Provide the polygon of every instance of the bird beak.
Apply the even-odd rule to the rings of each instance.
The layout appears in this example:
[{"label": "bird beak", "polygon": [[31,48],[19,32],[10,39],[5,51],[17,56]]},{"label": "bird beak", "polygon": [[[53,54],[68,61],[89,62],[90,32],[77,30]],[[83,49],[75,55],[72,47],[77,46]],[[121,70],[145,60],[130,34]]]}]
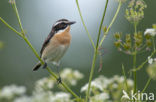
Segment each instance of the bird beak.
[{"label": "bird beak", "polygon": [[77,23],[74,21],[69,21],[69,23],[67,24],[71,25]]}]

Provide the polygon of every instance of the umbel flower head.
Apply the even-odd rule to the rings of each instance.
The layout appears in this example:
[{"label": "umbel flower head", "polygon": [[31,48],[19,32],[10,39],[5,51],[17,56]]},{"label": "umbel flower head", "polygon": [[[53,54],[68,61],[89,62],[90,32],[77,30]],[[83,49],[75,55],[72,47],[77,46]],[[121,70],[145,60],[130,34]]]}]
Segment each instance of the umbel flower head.
[{"label": "umbel flower head", "polygon": [[126,12],[125,16],[129,22],[135,23],[136,21],[136,23],[140,21],[140,20],[144,18],[144,10],[147,6],[143,0],[130,0],[128,7],[126,10]]}]

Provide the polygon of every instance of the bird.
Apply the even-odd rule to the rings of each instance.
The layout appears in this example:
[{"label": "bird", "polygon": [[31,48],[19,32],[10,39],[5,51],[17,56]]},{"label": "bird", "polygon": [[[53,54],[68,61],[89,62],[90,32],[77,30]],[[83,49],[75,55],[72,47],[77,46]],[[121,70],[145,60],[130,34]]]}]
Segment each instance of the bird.
[{"label": "bird", "polygon": [[[46,68],[47,67],[47,63],[51,63],[56,66],[58,67],[60,64],[60,62],[61,58],[62,58],[69,47],[71,42],[71,38],[70,29],[71,25],[75,24],[77,22],[73,21],[70,21],[66,19],[62,19],[58,20],[54,23],[50,32],[48,36],[45,40],[40,51],[40,57],[44,62],[43,68]],[[33,71],[37,71],[42,65],[40,61],[34,66]]]}]

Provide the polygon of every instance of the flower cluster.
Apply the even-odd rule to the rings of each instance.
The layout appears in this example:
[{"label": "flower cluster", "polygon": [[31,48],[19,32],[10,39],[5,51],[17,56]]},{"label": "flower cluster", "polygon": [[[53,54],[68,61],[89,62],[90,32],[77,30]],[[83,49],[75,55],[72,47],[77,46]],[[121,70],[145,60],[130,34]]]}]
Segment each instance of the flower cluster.
[{"label": "flower cluster", "polygon": [[60,74],[62,79],[66,81],[64,82],[66,82],[71,85],[73,85],[73,86],[77,84],[77,81],[83,78],[85,76],[78,71],[76,69],[75,71],[71,69],[67,68],[65,68]]},{"label": "flower cluster", "polygon": [[126,15],[125,16],[129,22],[136,23],[140,21],[140,20],[144,18],[144,10],[147,6],[143,0],[130,0],[128,7],[126,10]]},{"label": "flower cluster", "polygon": [[122,34],[120,33],[116,33],[115,32],[114,37],[116,40],[114,43],[115,47],[120,51],[124,52],[124,53],[132,55],[133,53],[134,55],[134,50],[135,48],[138,53],[139,51],[142,52],[144,50],[150,50],[152,45],[153,45],[153,42],[152,42],[155,32],[151,32],[151,30],[149,33],[149,30],[147,30],[144,32],[144,36],[142,32],[138,32],[133,35],[129,34],[126,34],[125,36],[125,40],[120,39],[122,38]]},{"label": "flower cluster", "polygon": [[[68,93],[60,91],[54,92],[51,90],[55,87],[53,86],[58,86],[58,84],[56,84],[56,80],[55,80],[50,76],[51,77],[46,77],[39,80],[35,82],[35,86],[31,96],[28,96],[24,93],[26,92],[26,88],[22,86],[10,85],[12,86],[6,86],[1,90],[0,91],[0,102],[2,101],[5,102],[5,101],[8,102],[75,102],[71,99],[71,95]],[[83,74],[76,70],[75,71],[71,69],[67,68],[61,72],[61,74],[62,80],[68,82],[68,84],[72,85],[76,85],[78,80],[82,79],[83,78]]]},{"label": "flower cluster", "polygon": [[24,94],[25,94],[26,90],[27,89],[23,86],[9,85],[11,86],[7,86],[3,87],[1,91],[0,92],[0,99],[6,100],[7,99],[11,100],[12,99],[16,96],[20,96]]},{"label": "flower cluster", "polygon": [[[126,89],[125,84],[124,85],[125,81],[124,77],[122,75],[121,77],[117,75],[116,74],[113,78],[109,78],[102,76],[100,76],[92,81],[91,84],[91,92],[93,96],[91,96],[90,101],[91,102],[99,102],[110,101],[112,100],[113,102],[116,101],[120,101],[120,99],[122,95],[122,90]],[[133,81],[130,79],[128,79],[126,80],[128,85],[128,90],[131,90],[133,87]],[[88,84],[84,85],[81,89],[81,92],[84,92],[88,90]],[[94,101],[95,100],[97,101]]]},{"label": "flower cluster", "polygon": [[[14,85],[6,86],[0,90],[0,102],[76,102],[72,98],[70,94],[62,91],[53,91],[54,87],[58,85],[59,84],[55,85],[56,82],[55,81],[52,77],[45,77],[47,78],[43,78],[35,82],[35,86],[31,96],[26,95],[26,88],[22,86],[18,86]],[[89,99],[89,102],[112,102],[119,102],[122,95],[122,90],[129,89],[127,90],[131,90],[133,86],[133,82],[131,79],[127,79],[128,88],[125,88],[125,80],[123,76],[120,76],[116,75],[112,78],[108,78],[102,75],[98,77],[91,82],[91,91],[92,95]],[[75,71],[71,69],[65,69],[61,72],[63,80],[67,80],[68,83],[72,85],[76,85],[78,80],[82,79],[84,75],[78,71]],[[83,92],[87,91],[88,87],[88,83],[81,88],[81,92]],[[71,82],[73,81],[74,79],[74,82]]]}]

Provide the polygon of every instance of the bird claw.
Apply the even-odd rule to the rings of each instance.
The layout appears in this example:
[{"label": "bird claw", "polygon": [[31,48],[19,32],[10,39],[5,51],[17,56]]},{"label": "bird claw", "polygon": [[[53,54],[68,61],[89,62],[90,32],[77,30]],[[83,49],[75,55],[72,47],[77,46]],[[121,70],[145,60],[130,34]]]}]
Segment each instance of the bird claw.
[{"label": "bird claw", "polygon": [[47,63],[45,63],[43,67],[44,70],[47,66]]},{"label": "bird claw", "polygon": [[62,80],[60,76],[59,77],[57,80],[58,85],[59,84],[62,83]]}]

